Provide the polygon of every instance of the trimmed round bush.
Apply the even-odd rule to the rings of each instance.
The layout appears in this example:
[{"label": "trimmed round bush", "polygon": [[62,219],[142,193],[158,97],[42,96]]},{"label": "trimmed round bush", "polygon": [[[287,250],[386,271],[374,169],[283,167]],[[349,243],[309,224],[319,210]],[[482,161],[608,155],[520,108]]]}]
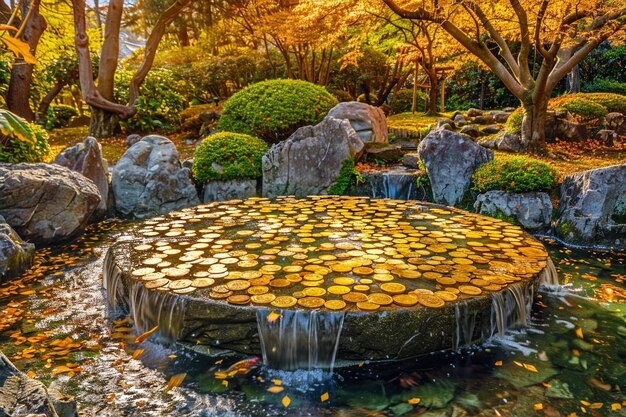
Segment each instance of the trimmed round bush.
[{"label": "trimmed round bush", "polygon": [[262,173],[261,159],[267,150],[268,146],[263,140],[244,134],[228,132],[221,132],[205,138],[195,151],[192,172],[194,180],[198,185],[202,185],[211,180],[225,180],[260,177]]},{"label": "trimmed round bush", "polygon": [[78,111],[71,106],[63,105],[53,105],[49,107],[48,112],[46,123],[46,128],[49,129],[58,128],[67,126],[72,118],[78,116]]},{"label": "trimmed round bush", "polygon": [[247,134],[261,138],[270,143],[276,143],[288,138],[292,133],[300,127],[319,123],[325,116],[338,102],[325,88],[304,81],[292,80],[271,80],[250,85],[236,93],[225,103],[221,118],[218,124],[220,130]]},{"label": "trimmed round bush", "polygon": [[516,134],[518,135],[521,134],[521,131],[524,114],[522,107],[518,107],[511,113],[505,124],[504,128],[507,133]]},{"label": "trimmed round bush", "polygon": [[559,108],[564,106],[567,102],[578,99],[582,99],[590,101],[605,107],[608,112],[615,112],[626,113],[626,96],[612,93],[578,93],[574,94],[566,95],[550,99],[549,108]]},{"label": "trimmed round bush", "polygon": [[515,157],[504,161],[495,160],[480,166],[474,173],[472,178],[473,182],[473,188],[482,193],[495,190],[514,193],[533,192],[545,192],[549,191],[556,186],[557,180],[557,174],[555,169],[540,161],[525,157]]},{"label": "trimmed round bush", "polygon": [[562,104],[561,108],[566,110],[575,116],[585,119],[595,119],[603,117],[608,113],[607,108],[591,100],[583,98],[574,98],[569,100]]}]

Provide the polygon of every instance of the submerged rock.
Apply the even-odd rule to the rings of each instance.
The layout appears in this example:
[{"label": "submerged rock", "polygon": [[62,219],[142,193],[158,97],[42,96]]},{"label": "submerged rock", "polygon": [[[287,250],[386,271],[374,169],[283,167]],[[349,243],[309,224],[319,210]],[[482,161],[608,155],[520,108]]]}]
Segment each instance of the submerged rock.
[{"label": "submerged rock", "polygon": [[92,181],[80,174],[55,164],[0,164],[0,213],[22,238],[38,244],[45,245],[73,237],[82,231],[101,201],[101,197],[97,187]]},{"label": "submerged rock", "polygon": [[34,259],[35,248],[33,244],[24,242],[11,227],[0,219],[0,282],[18,276],[31,267]]},{"label": "submerged rock", "polygon": [[387,163],[396,163],[402,159],[403,155],[399,147],[395,145],[390,144],[376,143],[365,143],[365,158],[369,161],[373,161],[378,160]]},{"label": "submerged rock", "polygon": [[464,195],[468,191],[473,173],[480,165],[493,160],[493,152],[475,143],[468,136],[442,129],[429,133],[418,147],[418,154],[426,169],[430,180],[435,202],[453,206],[461,201]]},{"label": "submerged rock", "polygon": [[510,219],[521,225],[526,229],[532,231],[547,231],[550,227],[552,212],[553,208],[549,195],[546,193],[537,192],[527,193],[508,193],[500,191],[490,191],[483,194],[479,194],[473,208],[479,213],[501,218]]},{"label": "submerged rock", "polygon": [[377,142],[388,143],[388,128],[385,115],[382,109],[363,103],[352,101],[339,103],[328,112],[327,117],[338,119],[347,119],[360,137],[363,142]]},{"label": "submerged rock", "polygon": [[617,248],[626,248],[626,164],[585,171],[566,176],[560,188],[560,201],[556,224],[556,233],[560,238],[569,243],[580,245],[596,245],[609,246]]},{"label": "submerged rock", "polygon": [[348,121],[326,117],[322,122],[314,126],[306,126],[299,129],[288,139],[272,146],[262,158],[263,176],[263,195],[267,197],[274,197],[284,195],[291,195],[302,196],[328,193],[329,188],[334,184],[339,176],[344,161],[358,158],[364,150],[364,143]]},{"label": "submerged rock", "polygon": [[129,218],[144,218],[154,216],[185,207],[199,204],[197,193],[192,183],[190,170],[181,166],[178,152],[174,144],[165,137],[153,135],[144,138],[130,147],[120,159],[113,170],[112,185],[115,197],[116,209],[121,216]]}]

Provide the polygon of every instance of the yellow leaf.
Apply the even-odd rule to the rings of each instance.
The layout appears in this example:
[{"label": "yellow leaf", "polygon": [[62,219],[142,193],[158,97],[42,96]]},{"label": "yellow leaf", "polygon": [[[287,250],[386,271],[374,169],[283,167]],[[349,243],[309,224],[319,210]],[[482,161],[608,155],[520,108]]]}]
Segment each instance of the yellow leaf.
[{"label": "yellow leaf", "polygon": [[291,401],[287,394],[282,398],[281,402],[284,407],[288,407],[290,405]]},{"label": "yellow leaf", "polygon": [[535,366],[529,364],[525,364],[524,362],[523,367],[527,370],[533,372],[538,372]]},{"label": "yellow leaf", "polygon": [[273,311],[267,316],[267,319],[268,323],[272,323],[282,317],[282,315]]},{"label": "yellow leaf", "polygon": [[280,386],[282,385],[282,381],[279,379],[273,379],[272,382],[274,385]]},{"label": "yellow leaf", "polygon": [[501,360],[495,362],[495,366],[501,366],[503,365],[503,361]]},{"label": "yellow leaf", "polygon": [[591,405],[591,403],[587,401],[584,400],[580,400],[580,403],[585,406],[587,406]]},{"label": "yellow leaf", "polygon": [[29,64],[36,64],[36,59],[30,51],[30,46],[26,43],[14,37],[10,36],[5,36],[0,38],[9,50],[11,50],[17,57],[22,56],[25,62]]},{"label": "yellow leaf", "polygon": [[137,360],[138,359],[142,356],[145,351],[145,349],[138,349],[134,351],[132,357]]},{"label": "yellow leaf", "polygon": [[584,338],[583,333],[583,332],[582,328],[578,328],[577,327],[576,332],[577,337],[582,339]]},{"label": "yellow leaf", "polygon": [[178,387],[181,385],[184,380],[186,376],[186,373],[181,373],[179,374],[173,375],[168,382],[166,389],[165,387],[165,392],[167,392],[173,388]]},{"label": "yellow leaf", "polygon": [[329,394],[330,393],[327,392],[323,393],[320,397],[321,402],[324,402],[329,400]]},{"label": "yellow leaf", "polygon": [[215,378],[218,379],[226,379],[228,376],[228,374],[224,372],[216,372],[215,374]]},{"label": "yellow leaf", "polygon": [[222,386],[223,385],[226,387],[228,387],[229,383],[229,381],[227,380],[223,380],[222,382]]},{"label": "yellow leaf", "polygon": [[603,407],[603,403],[597,402],[596,403],[592,403],[589,407],[591,409],[599,409]]},{"label": "yellow leaf", "polygon": [[280,386],[277,386],[275,385],[268,388],[267,391],[273,394],[277,394],[283,391],[284,391],[284,387]]},{"label": "yellow leaf", "polygon": [[416,405],[420,403],[421,402],[421,398],[414,397],[409,399],[408,402],[411,405]]},{"label": "yellow leaf", "polygon": [[617,411],[621,410],[622,407],[621,404],[617,403],[613,403],[612,405],[611,403],[611,410],[613,411]]},{"label": "yellow leaf", "polygon": [[158,325],[156,326],[144,333],[139,336],[135,339],[135,343],[139,344],[146,340],[147,339],[157,330],[159,326]]},{"label": "yellow leaf", "polygon": [[534,410],[537,411],[543,410],[543,404],[541,403],[535,403],[534,406]]}]

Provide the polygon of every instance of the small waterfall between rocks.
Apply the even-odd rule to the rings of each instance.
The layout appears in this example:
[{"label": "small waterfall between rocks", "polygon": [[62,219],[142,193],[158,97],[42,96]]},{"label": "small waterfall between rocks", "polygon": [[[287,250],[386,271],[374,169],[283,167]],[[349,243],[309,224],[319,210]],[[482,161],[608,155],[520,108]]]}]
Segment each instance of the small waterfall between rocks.
[{"label": "small waterfall between rocks", "polygon": [[274,369],[291,370],[302,369],[309,370],[324,369],[332,371],[334,364],[344,320],[344,313],[312,311],[282,310],[278,317],[272,316],[278,314],[269,310],[257,310],[257,322],[263,360],[265,365]]},{"label": "small waterfall between rocks", "polygon": [[406,174],[400,171],[388,171],[380,174],[381,179],[379,186],[372,186],[372,198],[385,198],[403,200],[408,200],[412,199],[412,195],[416,186],[416,182],[415,175]]}]

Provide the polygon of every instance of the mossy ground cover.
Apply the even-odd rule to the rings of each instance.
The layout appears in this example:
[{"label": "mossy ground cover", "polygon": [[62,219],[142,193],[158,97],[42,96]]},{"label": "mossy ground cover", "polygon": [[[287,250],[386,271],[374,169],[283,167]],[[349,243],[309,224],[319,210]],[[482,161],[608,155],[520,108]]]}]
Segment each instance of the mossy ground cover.
[{"label": "mossy ground cover", "polygon": [[424,113],[418,112],[414,114],[410,112],[402,113],[390,116],[387,119],[388,127],[391,129],[396,129],[409,130],[418,132],[423,129],[433,124],[436,124],[438,120],[452,117],[453,112],[442,113],[436,116],[427,115]]}]

